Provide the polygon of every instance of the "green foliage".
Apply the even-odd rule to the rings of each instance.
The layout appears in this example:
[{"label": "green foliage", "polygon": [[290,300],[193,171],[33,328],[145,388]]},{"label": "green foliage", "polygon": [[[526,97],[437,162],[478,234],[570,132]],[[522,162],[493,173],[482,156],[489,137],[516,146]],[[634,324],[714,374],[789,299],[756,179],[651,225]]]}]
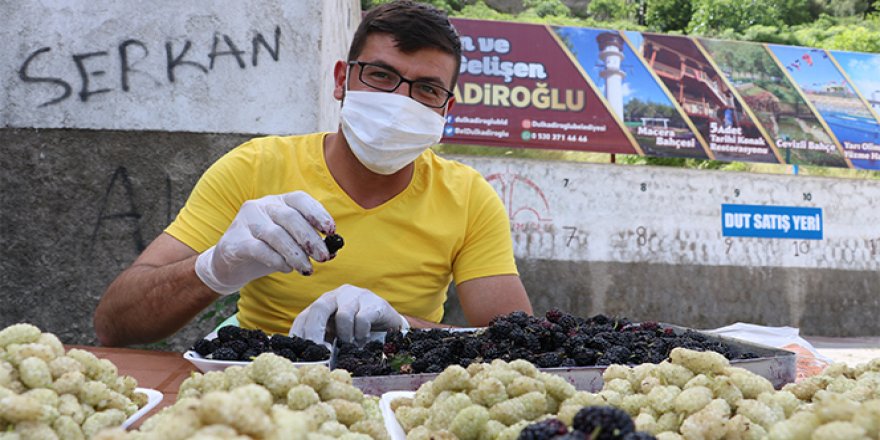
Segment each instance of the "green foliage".
[{"label": "green foliage", "polygon": [[822,15],[818,20],[808,25],[799,26],[794,28],[793,33],[797,45],[830,49],[869,52],[880,52],[880,19],[873,15],[866,20],[855,17],[842,18]]},{"label": "green foliage", "polygon": [[487,20],[502,20],[509,21],[513,17],[508,14],[505,14],[489,7],[483,0],[479,0],[475,3],[466,5],[457,13],[453,13],[453,15],[467,18]]},{"label": "green foliage", "polygon": [[[446,11],[446,12],[459,11],[465,6],[465,0],[420,0],[424,3],[430,4],[439,9]],[[394,0],[361,0],[361,7],[364,12],[378,5],[389,3]]]},{"label": "green foliage", "polygon": [[810,0],[775,0],[769,3],[773,3],[778,12],[780,21],[787,25],[796,25],[809,22],[815,20],[818,15],[818,9],[811,7],[812,3]]},{"label": "green foliage", "polygon": [[685,30],[692,17],[692,5],[691,0],[647,0],[646,4],[645,19],[645,24],[650,30],[660,32],[681,31]]},{"label": "green foliage", "polygon": [[824,12],[837,17],[844,17],[864,14],[870,10],[872,5],[869,0],[836,0],[832,1],[824,2],[823,11]]},{"label": "green foliage", "polygon": [[749,41],[791,45],[799,44],[794,35],[785,27],[781,28],[777,26],[759,25],[755,25],[746,29],[743,33],[741,39]]},{"label": "green foliage", "polygon": [[772,2],[764,2],[756,0],[694,0],[693,5],[693,14],[688,27],[688,33],[711,36],[718,35],[723,31],[730,30],[739,33],[754,25],[764,25],[771,26],[780,22],[779,11],[776,5]]},{"label": "green foliage", "polygon": [[846,27],[841,27],[838,32],[823,42],[822,41],[821,47],[829,49],[834,49],[865,52],[880,52],[880,31],[869,29],[863,26],[848,26]]},{"label": "green foliage", "polygon": [[539,17],[554,16],[571,16],[571,10],[560,0],[523,0],[523,4],[526,9],[525,13],[533,13]]},{"label": "green foliage", "polygon": [[376,6],[387,3],[388,3],[394,0],[361,0],[361,7],[362,11],[366,11]]},{"label": "green foliage", "polygon": [[624,108],[625,120],[637,120],[644,117],[651,118],[668,118],[670,119],[679,117],[677,110],[673,107],[667,105],[642,101],[638,98],[634,98],[627,103]]},{"label": "green foliage", "polygon": [[617,155],[617,163],[632,165],[646,165],[657,166],[680,167],[694,169],[730,169],[736,166],[731,163],[720,162],[718,161],[687,158],[651,157],[647,157],[632,155]]},{"label": "green foliage", "polygon": [[590,16],[596,20],[606,21],[611,20],[624,20],[636,12],[637,4],[628,4],[626,0],[591,0],[588,6],[587,10]]},{"label": "green foliage", "polygon": [[198,321],[199,323],[209,321],[212,327],[216,327],[237,311],[237,304],[239,297],[239,292],[234,294],[228,295],[222,297],[217,300],[199,316]]}]

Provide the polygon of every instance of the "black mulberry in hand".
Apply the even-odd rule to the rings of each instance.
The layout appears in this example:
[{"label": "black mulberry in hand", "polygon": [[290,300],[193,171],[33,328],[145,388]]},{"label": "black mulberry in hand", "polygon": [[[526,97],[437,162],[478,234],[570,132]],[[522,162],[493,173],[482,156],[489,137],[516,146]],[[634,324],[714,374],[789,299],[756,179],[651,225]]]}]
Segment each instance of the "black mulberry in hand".
[{"label": "black mulberry in hand", "polygon": [[344,246],[344,240],[340,235],[336,234],[332,234],[325,236],[324,241],[330,254],[334,254],[340,249]]}]

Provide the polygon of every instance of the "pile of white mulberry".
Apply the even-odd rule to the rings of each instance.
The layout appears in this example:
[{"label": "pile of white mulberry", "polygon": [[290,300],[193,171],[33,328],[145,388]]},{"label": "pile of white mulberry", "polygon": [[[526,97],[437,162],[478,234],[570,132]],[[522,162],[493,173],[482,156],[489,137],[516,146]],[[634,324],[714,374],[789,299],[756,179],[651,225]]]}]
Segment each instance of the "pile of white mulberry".
[{"label": "pile of white mulberry", "polygon": [[488,364],[471,364],[466,368],[452,366],[443,371],[436,379],[421,386],[412,399],[396,399],[391,405],[408,439],[517,439],[524,427],[533,421],[557,419],[569,427],[573,427],[576,414],[586,406],[611,406],[622,409],[633,418],[636,430],[653,435],[659,440],[703,440],[754,439],[787,440],[880,439],[880,359],[856,368],[834,365],[823,374],[776,391],[768,380],[744,369],[731,366],[725,357],[717,353],[675,348],[666,362],[631,367],[612,365],[603,373],[604,387],[599,393],[577,391],[561,378],[540,372],[533,365],[521,360],[508,363],[498,360]]},{"label": "pile of white mulberry", "polygon": [[322,440],[329,439],[362,440],[389,440],[376,397],[366,396],[353,385],[350,374],[344,370],[331,370],[323,365],[296,367],[287,359],[271,353],[263,353],[245,367],[233,366],[221,372],[194,373],[181,384],[177,402],[144,422],[137,431],[108,430],[101,433],[96,440],[130,440],[153,439],[157,440],[234,438]]},{"label": "pile of white mulberry", "polygon": [[31,324],[16,324],[0,330],[0,439],[78,439],[91,438],[104,428],[119,426],[130,416],[147,403],[147,395],[135,391],[138,382],[130,376],[119,376],[116,366],[106,359],[99,359],[91,353],[80,349],[65,350],[59,339],[51,333],[45,333]]}]

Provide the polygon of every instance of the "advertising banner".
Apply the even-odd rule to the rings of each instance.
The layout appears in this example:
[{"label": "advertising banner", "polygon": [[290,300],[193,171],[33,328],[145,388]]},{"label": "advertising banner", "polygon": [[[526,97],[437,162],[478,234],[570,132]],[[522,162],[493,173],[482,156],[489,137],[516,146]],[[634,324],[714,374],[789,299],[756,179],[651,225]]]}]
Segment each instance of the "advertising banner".
[{"label": "advertising banner", "polygon": [[704,140],[698,135],[690,120],[682,115],[678,104],[648,68],[642,64],[625,36],[615,31],[611,31],[576,27],[558,27],[554,29],[566,47],[575,57],[593,83],[597,85],[616,118],[621,119],[635,138],[646,155],[666,157],[691,157],[705,159],[712,157],[706,150]]},{"label": "advertising banner", "polygon": [[731,161],[748,161],[777,163],[781,161],[773,144],[765,138],[761,127],[756,124],[734,89],[729,86],[723,76],[714,66],[692,39],[685,37],[633,32],[626,32],[650,67],[671,91],[685,113],[693,122],[717,159]]},{"label": "advertising banner", "polygon": [[641,154],[634,141],[610,112],[552,32],[545,26],[539,25],[457,19],[453,22],[461,36],[463,53],[455,105],[447,120],[444,142],[580,150],[610,153]]},{"label": "advertising banner", "polygon": [[785,69],[785,73],[796,82],[806,97],[815,107],[841,145],[847,158],[858,168],[877,169],[880,165],[880,126],[870,110],[853,87],[838,68],[837,62],[825,50],[791,46],[767,45],[771,52]]},{"label": "advertising banner", "polygon": [[841,148],[827,131],[811,106],[762,44],[754,43],[698,39],[699,43],[704,47],[756,117],[774,142],[787,163],[843,167],[849,166]]},{"label": "advertising banner", "polygon": [[518,148],[540,148],[654,156],[880,169],[880,80],[875,79],[880,67],[880,55],[655,34],[651,33],[463,19],[452,19],[461,36],[463,49],[459,81],[455,90],[456,104],[448,116],[443,142]]}]

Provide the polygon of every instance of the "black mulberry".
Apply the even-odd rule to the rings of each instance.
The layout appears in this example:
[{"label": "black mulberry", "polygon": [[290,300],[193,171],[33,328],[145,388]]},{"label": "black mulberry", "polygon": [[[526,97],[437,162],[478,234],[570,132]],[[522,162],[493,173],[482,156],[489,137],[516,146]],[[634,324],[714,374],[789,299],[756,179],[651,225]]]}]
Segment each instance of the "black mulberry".
[{"label": "black mulberry", "polygon": [[193,346],[193,350],[200,355],[204,357],[213,352],[217,348],[217,344],[212,340],[205,339],[201,339]]},{"label": "black mulberry", "polygon": [[610,440],[619,439],[635,430],[634,424],[629,415],[624,411],[615,407],[605,406],[593,406],[582,408],[575,416],[573,420],[573,427],[578,430],[584,432],[590,438],[596,440]]},{"label": "black mulberry", "polygon": [[271,337],[269,341],[270,347],[277,352],[283,349],[288,349],[293,350],[295,345],[293,338],[280,334],[276,334]]},{"label": "black mulberry", "polygon": [[309,362],[313,362],[327,360],[330,356],[330,352],[324,345],[315,344],[310,346],[304,350],[301,356],[302,360]]},{"label": "black mulberry", "polygon": [[238,340],[242,338],[242,329],[239,327],[230,325],[220,328],[217,332],[217,339],[222,343],[224,343],[233,340]]},{"label": "black mulberry", "polygon": [[336,234],[332,234],[325,236],[324,241],[330,255],[335,253],[344,246],[344,240],[340,235]]},{"label": "black mulberry", "polygon": [[568,428],[563,422],[555,418],[551,418],[539,422],[533,423],[523,428],[518,437],[518,440],[548,440],[561,435],[568,433]]},{"label": "black mulberry", "polygon": [[225,347],[221,347],[212,353],[207,356],[207,358],[215,360],[235,361],[239,359],[239,354],[233,350]]},{"label": "black mulberry", "polygon": [[247,342],[242,340],[232,340],[225,342],[221,343],[220,347],[230,349],[240,355],[245,352],[249,348]]}]

